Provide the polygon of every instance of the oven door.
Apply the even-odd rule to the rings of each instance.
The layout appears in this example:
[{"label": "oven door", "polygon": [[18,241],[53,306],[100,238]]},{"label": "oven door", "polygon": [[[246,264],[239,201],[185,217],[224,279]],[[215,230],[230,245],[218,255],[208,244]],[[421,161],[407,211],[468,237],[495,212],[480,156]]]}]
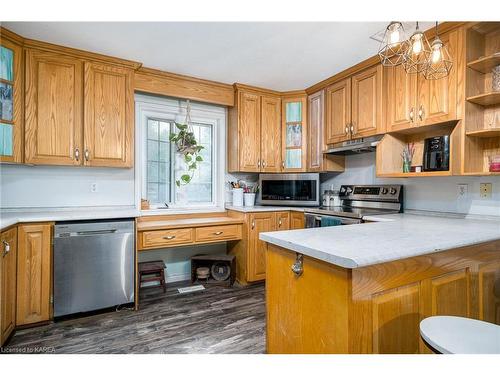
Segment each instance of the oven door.
[{"label": "oven door", "polygon": [[323,217],[334,217],[337,219],[341,220],[341,225],[346,225],[359,224],[363,222],[361,219],[348,218],[344,217],[337,216],[331,215],[322,215],[311,213],[305,213],[305,227],[308,228],[321,227],[321,221]]},{"label": "oven door", "polygon": [[319,206],[319,173],[305,173],[303,174],[260,174],[259,179],[260,190],[257,200],[259,204],[266,205],[301,206]]}]

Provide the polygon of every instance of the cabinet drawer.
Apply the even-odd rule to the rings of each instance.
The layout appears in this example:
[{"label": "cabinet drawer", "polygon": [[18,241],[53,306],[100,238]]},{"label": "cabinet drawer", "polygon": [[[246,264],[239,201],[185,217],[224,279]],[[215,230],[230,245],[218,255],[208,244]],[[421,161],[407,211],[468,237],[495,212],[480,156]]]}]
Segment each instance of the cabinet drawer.
[{"label": "cabinet drawer", "polygon": [[193,229],[189,228],[182,229],[163,230],[155,231],[146,231],[142,233],[141,248],[158,248],[182,245],[185,244],[189,244],[194,242],[193,233]]},{"label": "cabinet drawer", "polygon": [[232,225],[227,225],[204,227],[196,228],[196,242],[211,242],[231,240],[236,240],[241,239],[242,235],[242,226],[238,224]]}]

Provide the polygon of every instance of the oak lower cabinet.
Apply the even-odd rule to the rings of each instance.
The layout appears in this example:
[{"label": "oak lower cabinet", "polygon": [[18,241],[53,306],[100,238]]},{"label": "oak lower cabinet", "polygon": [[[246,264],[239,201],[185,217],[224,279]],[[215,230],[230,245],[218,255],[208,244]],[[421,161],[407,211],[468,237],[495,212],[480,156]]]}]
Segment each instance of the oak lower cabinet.
[{"label": "oak lower cabinet", "polygon": [[292,272],[291,267],[298,257],[294,251],[268,244],[266,266],[267,353],[379,353],[390,354],[403,353],[410,354],[431,352],[420,337],[419,324],[426,317],[438,315],[459,316],[483,320],[496,324],[500,324],[500,292],[498,288],[500,281],[500,240],[384,263],[351,269],[336,266],[307,256],[303,257],[303,272],[299,277]]},{"label": "oak lower cabinet", "polygon": [[31,164],[37,164],[114,167],[132,167],[134,146],[133,138],[134,114],[133,69],[112,64],[98,63],[83,60],[65,53],[27,48],[25,63],[25,130],[24,139],[25,161]]},{"label": "oak lower cabinet", "polygon": [[280,172],[282,163],[281,158],[281,100],[278,94],[268,91],[263,91],[236,84],[235,89],[236,102],[234,107],[229,109],[228,138],[228,172]]},{"label": "oak lower cabinet", "polygon": [[2,346],[9,337],[15,328],[16,324],[16,295],[17,253],[17,228],[12,228],[5,231],[0,234],[0,346]]},{"label": "oak lower cabinet", "polygon": [[34,224],[19,225],[18,230],[17,284],[17,310],[16,325],[23,325],[37,323],[49,320],[51,316],[52,266],[52,251],[51,240],[52,224],[48,223]]},{"label": "oak lower cabinet", "polygon": [[290,214],[290,229],[304,229],[305,227],[305,214],[302,212],[295,211],[291,211]]}]

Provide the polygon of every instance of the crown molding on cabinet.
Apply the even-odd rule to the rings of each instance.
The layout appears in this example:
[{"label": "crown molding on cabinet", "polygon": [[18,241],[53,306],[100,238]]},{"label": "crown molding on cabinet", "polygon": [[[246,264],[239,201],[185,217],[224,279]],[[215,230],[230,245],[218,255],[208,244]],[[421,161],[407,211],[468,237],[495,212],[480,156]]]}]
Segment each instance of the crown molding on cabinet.
[{"label": "crown molding on cabinet", "polygon": [[266,94],[280,96],[283,94],[281,92],[270,89],[239,83],[234,83],[233,87],[234,87],[235,92],[237,90],[241,90],[253,92],[261,94]]}]

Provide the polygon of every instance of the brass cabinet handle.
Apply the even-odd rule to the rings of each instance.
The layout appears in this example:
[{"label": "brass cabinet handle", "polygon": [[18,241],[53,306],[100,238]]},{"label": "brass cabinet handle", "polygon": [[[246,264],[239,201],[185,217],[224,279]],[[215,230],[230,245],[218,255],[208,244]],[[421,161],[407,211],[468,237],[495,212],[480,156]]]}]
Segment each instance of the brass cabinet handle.
[{"label": "brass cabinet handle", "polygon": [[354,135],[355,133],[355,129],[353,124],[351,123],[350,127],[351,135]]},{"label": "brass cabinet handle", "polygon": [[74,152],[75,160],[78,161],[80,160],[80,152],[78,148],[76,148]]},{"label": "brass cabinet handle", "polygon": [[251,229],[254,229],[255,227],[255,220],[252,220]]},{"label": "brass cabinet handle", "polygon": [[412,106],[411,109],[409,113],[409,117],[411,122],[413,123],[414,121],[414,109]]},{"label": "brass cabinet handle", "polygon": [[303,255],[298,253],[297,252],[295,262],[292,266],[291,269],[293,273],[297,276],[301,276],[303,273]]},{"label": "brass cabinet handle", "polygon": [[222,231],[218,231],[213,233],[215,235],[220,235],[224,232]]},{"label": "brass cabinet handle", "polygon": [[168,235],[170,236],[164,236],[163,239],[170,240],[175,238],[177,236],[173,235]]},{"label": "brass cabinet handle", "polygon": [[285,169],[285,161],[282,161],[282,168]]},{"label": "brass cabinet handle", "polygon": [[278,224],[280,228],[282,224],[282,219],[280,218]]},{"label": "brass cabinet handle", "polygon": [[88,149],[85,149],[84,154],[85,160],[88,161],[89,161],[90,155],[90,153]]},{"label": "brass cabinet handle", "polygon": [[257,166],[258,167],[260,168],[261,164],[260,159],[258,159]]},{"label": "brass cabinet handle", "polygon": [[5,257],[10,251],[10,245],[7,241],[3,240],[2,239],[3,246],[4,244],[4,248],[3,257]]},{"label": "brass cabinet handle", "polygon": [[265,168],[266,164],[264,160],[262,162],[262,167]]},{"label": "brass cabinet handle", "polygon": [[347,124],[345,128],[346,134],[349,134],[349,127]]}]

